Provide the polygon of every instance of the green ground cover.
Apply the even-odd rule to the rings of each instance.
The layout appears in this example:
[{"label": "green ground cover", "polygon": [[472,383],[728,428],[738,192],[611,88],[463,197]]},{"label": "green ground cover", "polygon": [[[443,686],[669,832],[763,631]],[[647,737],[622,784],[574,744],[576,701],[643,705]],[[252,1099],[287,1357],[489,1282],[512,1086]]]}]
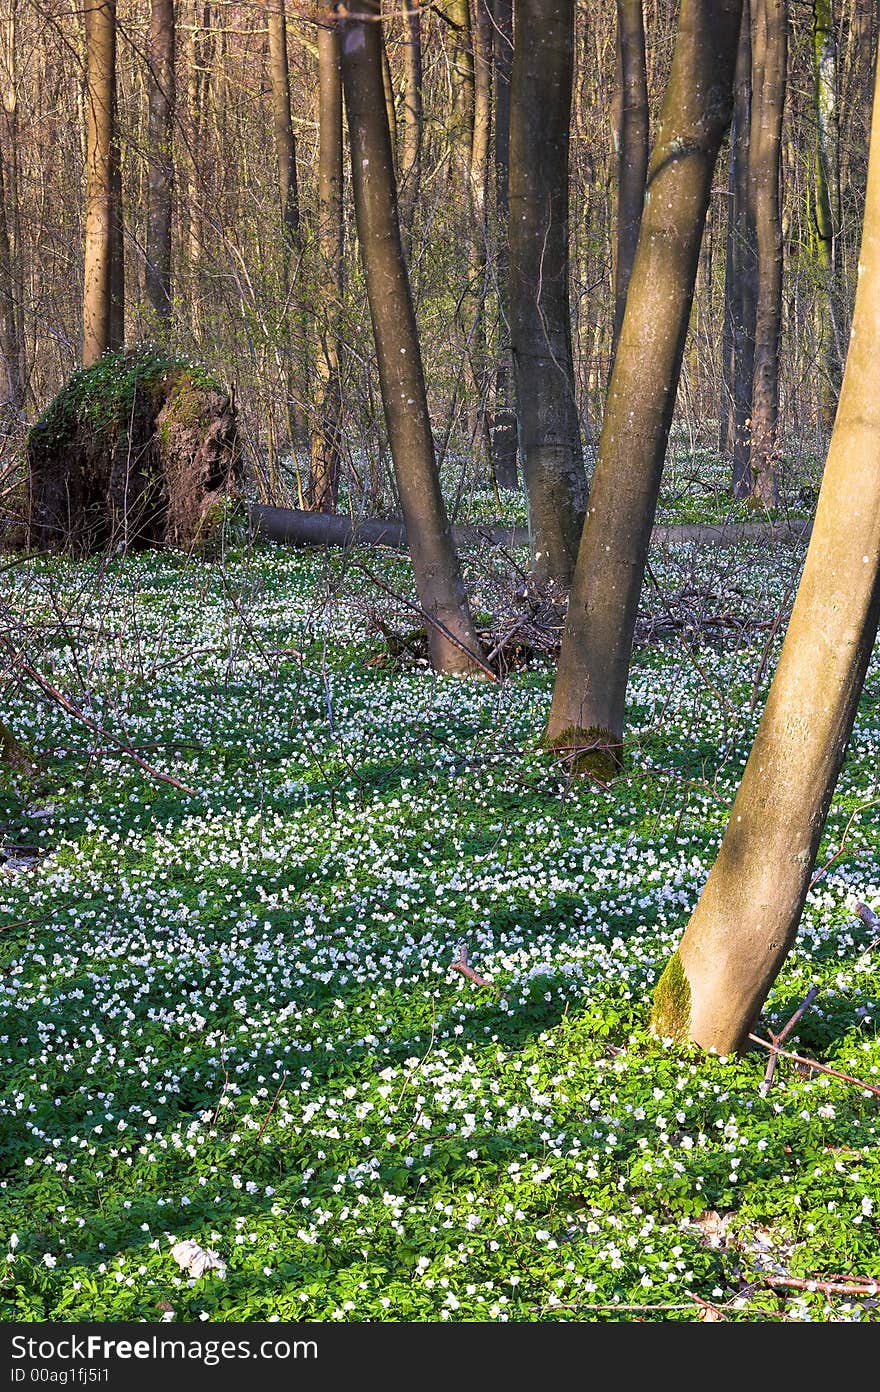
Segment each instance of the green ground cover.
[{"label": "green ground cover", "polygon": [[[695,633],[637,649],[630,696],[632,742],[625,775],[612,787],[570,782],[539,747],[553,674],[539,664],[494,685],[436,678],[422,668],[367,666],[379,643],[364,622],[365,576],[338,557],[242,546],[211,565],[168,554],[83,562],[41,558],[6,573],[9,610],[30,633],[31,661],[93,721],[193,790],[190,794],[148,776],[108,740],[45,699],[10,688],[1,715],[46,764],[36,781],[6,774],[0,793],[6,866],[0,870],[0,1166],[0,1313],[5,1320],[701,1320],[707,1301],[733,1320],[876,1320],[877,1300],[772,1285],[769,1278],[880,1277],[878,1100],[866,1091],[783,1064],[772,1090],[761,1095],[764,1055],[721,1061],[648,1039],[649,995],[696,899],[723,829],[773,662],[766,629]],[[880,669],[875,656],[819,864],[845,848],[810,893],[799,940],[771,994],[764,1020],[778,1027],[815,982],[822,992],[793,1037],[793,1047],[872,1084],[880,1084],[880,951],[852,910],[859,899],[880,910],[877,779],[880,744]],[[706,609],[771,616],[784,601],[802,553],[759,544],[731,551],[677,547],[651,557],[658,584],[701,593]],[[188,1238],[217,1252],[225,1270],[187,1277],[170,1256],[173,1244]],[[373,552],[368,566],[395,589],[409,590],[404,560]],[[462,944],[489,985],[479,988],[449,969]],[[481,606],[477,561],[469,578]]]}]

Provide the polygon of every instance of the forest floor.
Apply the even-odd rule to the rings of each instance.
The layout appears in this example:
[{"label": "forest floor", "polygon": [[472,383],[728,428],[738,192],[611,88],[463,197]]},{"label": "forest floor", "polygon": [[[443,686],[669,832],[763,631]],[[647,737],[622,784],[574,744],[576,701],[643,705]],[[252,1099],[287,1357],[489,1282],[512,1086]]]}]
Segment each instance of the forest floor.
[{"label": "forest floor", "polygon": [[[553,671],[538,659],[495,684],[433,677],[416,657],[391,657],[376,625],[400,623],[400,596],[413,594],[407,560],[394,553],[306,553],[238,540],[213,564],[169,552],[89,561],[38,557],[7,572],[7,605],[36,667],[90,724],[23,682],[1,714],[45,764],[35,779],[6,774],[0,790],[0,1063],[3,1067],[0,1316],[7,1320],[877,1320],[880,1273],[879,1098],[858,1087],[781,1062],[765,1096],[763,1051],[727,1061],[651,1040],[645,1027],[652,988],[696,901],[725,824],[774,662],[804,547],[656,545],[629,694],[627,769],[611,787],[571,779],[540,749]],[[789,1040],[790,1049],[880,1086],[880,949],[853,910],[858,900],[880,910],[880,666],[875,655],[796,944],[768,1000],[761,1031],[779,1028],[814,984],[821,992]],[[465,559],[475,609],[490,627],[501,581],[477,552]],[[184,1238],[216,1253],[221,1267],[189,1276],[171,1255]],[[486,986],[450,969],[464,947]],[[139,767],[121,745],[185,789]]]}]

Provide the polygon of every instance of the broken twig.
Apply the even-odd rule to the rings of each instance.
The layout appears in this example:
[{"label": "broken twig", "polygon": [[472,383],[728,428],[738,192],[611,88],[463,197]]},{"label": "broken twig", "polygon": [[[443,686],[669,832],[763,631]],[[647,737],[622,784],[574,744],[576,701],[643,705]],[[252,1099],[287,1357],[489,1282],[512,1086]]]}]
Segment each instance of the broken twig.
[{"label": "broken twig", "polygon": [[480,986],[491,986],[492,983],[478,973],[468,962],[468,951],[466,945],[461,945],[459,952],[459,958],[450,964],[450,969],[458,972],[474,984]]}]

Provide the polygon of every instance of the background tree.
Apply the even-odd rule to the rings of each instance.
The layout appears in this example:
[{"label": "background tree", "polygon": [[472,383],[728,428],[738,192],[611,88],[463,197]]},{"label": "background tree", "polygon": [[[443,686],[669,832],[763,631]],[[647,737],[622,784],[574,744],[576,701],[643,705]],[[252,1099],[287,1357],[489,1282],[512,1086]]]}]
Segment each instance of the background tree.
[{"label": "background tree", "polygon": [[515,40],[511,84],[510,151],[510,234],[509,255],[511,334],[520,451],[528,501],[529,527],[535,577],[540,581],[552,579],[568,584],[573,573],[586,505],[587,492],[574,383],[569,292],[568,227],[568,173],[573,64],[573,0],[555,0],[549,7],[538,0],[515,0]]},{"label": "background tree", "polygon": [[342,402],[338,334],[339,311],[343,292],[344,255],[342,85],[337,27],[327,23],[318,28],[318,128],[319,148],[317,228],[316,242],[321,293],[320,326],[316,360],[317,377],[316,424],[311,437],[311,472],[307,502],[311,510],[331,512],[336,510],[340,474]]},{"label": "background tree", "polygon": [[649,154],[649,113],[644,23],[642,0],[617,0],[617,28],[616,51],[617,83],[615,134],[617,162],[617,224],[612,342],[612,362],[623,319],[627,293],[638,237],[644,200]]},{"label": "background tree", "polygon": [[446,672],[472,672],[481,664],[479,644],[469,610],[436,465],[418,336],[397,216],[393,158],[382,84],[379,0],[354,0],[339,24],[342,69],[358,236],[367,287],[385,413],[397,484],[420,602],[428,620],[428,642],[434,669]]},{"label": "background tree", "polygon": [[85,0],[84,11],[87,72],[86,101],[86,200],[82,362],[85,367],[91,365],[109,348],[118,346],[118,314],[113,313],[114,302],[118,305],[118,250],[115,256],[115,278],[114,273],[114,245],[119,238],[118,169],[114,172],[117,155],[114,149],[116,99],[115,94],[116,0]]},{"label": "background tree", "polygon": [[175,55],[176,33],[174,0],[151,0],[151,14],[147,60],[149,168],[147,178],[147,215],[145,261],[145,282],[147,299],[160,324],[169,317],[172,303],[171,276],[173,196],[174,182],[173,130],[175,111]]},{"label": "background tree", "polygon": [[729,121],[742,0],[682,0],[673,64],[656,141],[649,165],[646,200],[591,487],[589,508],[578,555],[546,738],[564,749],[575,765],[608,774],[620,763],[625,699],[635,623],[690,314],[701,241],[715,163]]},{"label": "background tree", "polygon": [[783,244],[781,190],[781,139],[786,86],[788,17],[786,0],[753,0],[752,62],[753,66],[749,162],[750,199],[757,246],[757,284],[750,462],[751,496],[767,507],[775,507],[779,500],[776,467],[779,420],[779,380],[782,316]]}]

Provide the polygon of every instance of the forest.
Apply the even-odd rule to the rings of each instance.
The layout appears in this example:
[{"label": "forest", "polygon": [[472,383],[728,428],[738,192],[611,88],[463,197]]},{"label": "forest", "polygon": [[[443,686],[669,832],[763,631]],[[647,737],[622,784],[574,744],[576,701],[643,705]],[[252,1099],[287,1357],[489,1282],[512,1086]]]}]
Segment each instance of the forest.
[{"label": "forest", "polygon": [[0,0],[0,1324],[35,1324],[836,1323],[880,1320],[880,390],[880,4],[862,0]]}]

